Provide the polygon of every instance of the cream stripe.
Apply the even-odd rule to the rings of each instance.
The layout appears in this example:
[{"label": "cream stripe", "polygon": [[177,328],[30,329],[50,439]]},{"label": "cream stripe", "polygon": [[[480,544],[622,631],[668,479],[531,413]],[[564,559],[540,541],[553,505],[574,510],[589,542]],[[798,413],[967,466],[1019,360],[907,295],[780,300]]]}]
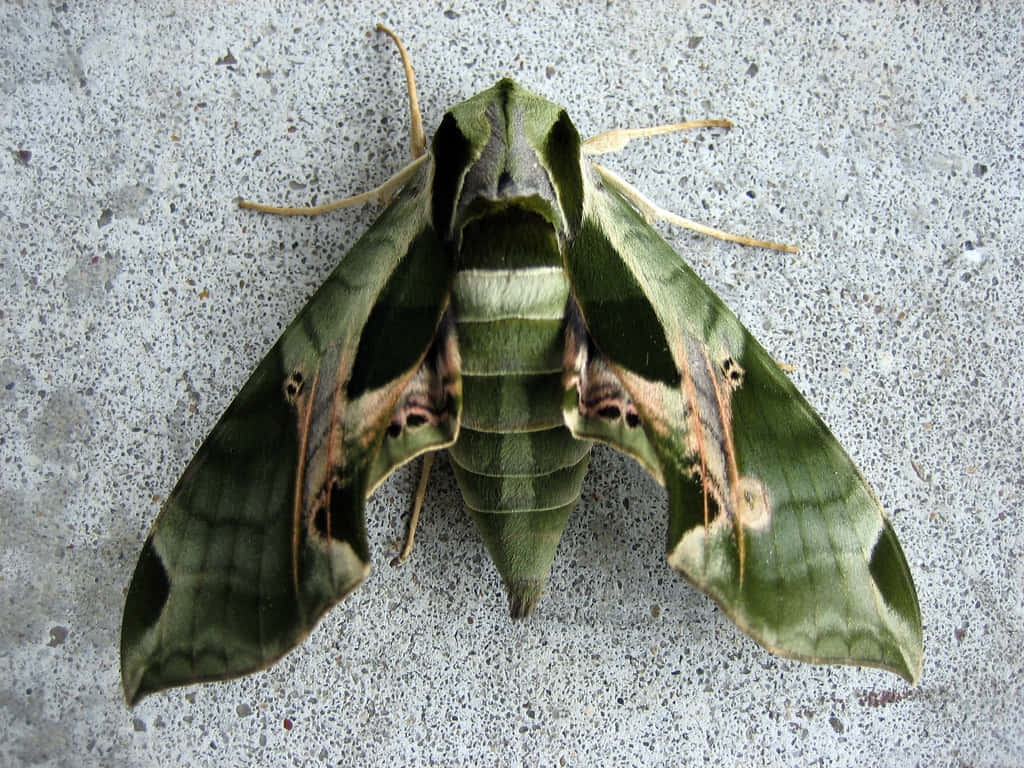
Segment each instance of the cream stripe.
[{"label": "cream stripe", "polygon": [[520,319],[559,320],[563,317],[569,289],[567,278],[562,267],[534,267],[502,270],[465,269],[457,272],[453,284],[453,306],[456,323],[483,322],[514,318]]}]

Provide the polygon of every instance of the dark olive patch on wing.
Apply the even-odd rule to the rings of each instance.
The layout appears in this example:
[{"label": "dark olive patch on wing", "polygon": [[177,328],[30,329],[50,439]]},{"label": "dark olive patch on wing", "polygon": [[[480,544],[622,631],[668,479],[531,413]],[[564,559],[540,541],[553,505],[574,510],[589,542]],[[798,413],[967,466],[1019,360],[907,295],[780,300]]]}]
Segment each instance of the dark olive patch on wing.
[{"label": "dark olive patch on wing", "polygon": [[315,532],[325,539],[329,539],[349,544],[358,556],[364,561],[369,561],[369,551],[363,511],[364,501],[364,494],[353,485],[340,486],[337,481],[333,481],[327,496],[329,503],[320,502],[314,511],[312,523]]},{"label": "dark olive patch on wing", "polygon": [[681,377],[669,348],[661,322],[636,279],[626,266],[623,259],[604,233],[593,221],[586,220],[580,233],[571,247],[572,254],[569,260],[571,283],[591,337],[602,354],[615,366],[626,368],[652,381],[661,382],[673,388],[679,387]]},{"label": "dark olive patch on wing", "polygon": [[[124,613],[125,623],[122,633],[125,637],[139,635],[158,621],[170,594],[170,581],[161,557],[154,547],[152,535],[145,541],[128,594]],[[132,622],[129,626],[129,616]]]},{"label": "dark olive patch on wing", "polygon": [[907,564],[894,532],[887,521],[882,522],[883,527],[872,551],[869,566],[870,573],[887,605],[900,615],[911,625],[919,621],[920,612],[914,592],[905,588],[909,576]]},{"label": "dark olive patch on wing", "polygon": [[347,397],[352,401],[363,393],[384,386],[416,366],[430,346],[447,299],[449,270],[443,260],[443,250],[433,230],[425,229],[414,240],[379,297],[361,333],[359,345],[347,387]]}]

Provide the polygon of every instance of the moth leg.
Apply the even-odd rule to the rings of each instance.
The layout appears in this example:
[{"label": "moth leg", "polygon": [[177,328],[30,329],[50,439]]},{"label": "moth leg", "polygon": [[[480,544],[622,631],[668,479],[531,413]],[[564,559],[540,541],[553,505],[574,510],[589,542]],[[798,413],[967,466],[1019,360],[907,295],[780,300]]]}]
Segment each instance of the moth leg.
[{"label": "moth leg", "polygon": [[719,239],[745,245],[789,252],[797,252],[797,246],[756,239],[719,230],[682,217],[665,210],[646,198],[634,187],[612,171],[594,162],[595,168],[606,183],[633,204],[649,222],[657,219]]},{"label": "moth leg", "polygon": [[347,207],[352,207],[369,202],[376,202],[383,205],[389,202],[394,195],[413,175],[426,158],[425,154],[414,160],[378,187],[363,193],[322,205],[309,207],[297,207],[277,206],[242,200],[238,202],[240,208],[247,209],[269,214],[287,216],[316,216]]},{"label": "moth leg", "polygon": [[733,124],[729,121],[722,119],[692,121],[641,128],[625,129],[612,129],[593,136],[582,143],[582,150],[583,154],[590,156],[621,151],[632,139],[643,138],[699,128],[716,127],[731,129]]},{"label": "moth leg", "polygon": [[426,141],[422,117],[419,107],[414,73],[410,58],[403,44],[397,34],[384,25],[378,24],[376,28],[389,36],[397,45],[402,60],[406,78],[408,91],[411,125],[410,129],[411,139],[411,150],[414,158],[423,157],[426,151]]},{"label": "moth leg", "polygon": [[405,544],[401,552],[391,562],[391,566],[398,566],[405,562],[411,554],[414,542],[414,537],[424,500],[430,474],[436,453],[432,451],[424,455],[422,464],[421,473],[414,500]]}]

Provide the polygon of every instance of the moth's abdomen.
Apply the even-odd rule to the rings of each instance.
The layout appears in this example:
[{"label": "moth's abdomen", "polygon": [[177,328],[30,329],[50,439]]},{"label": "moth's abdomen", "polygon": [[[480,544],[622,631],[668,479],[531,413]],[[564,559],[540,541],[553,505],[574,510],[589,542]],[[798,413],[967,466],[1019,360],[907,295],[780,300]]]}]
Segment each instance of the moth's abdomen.
[{"label": "moth's abdomen", "polygon": [[537,216],[513,208],[478,219],[466,227],[452,297],[462,367],[463,405],[460,439],[449,449],[456,477],[471,514],[506,585],[513,617],[529,615],[543,590],[562,531],[577,500],[589,460],[590,442],[576,440],[565,426],[562,414],[565,309],[570,293],[553,229]]}]

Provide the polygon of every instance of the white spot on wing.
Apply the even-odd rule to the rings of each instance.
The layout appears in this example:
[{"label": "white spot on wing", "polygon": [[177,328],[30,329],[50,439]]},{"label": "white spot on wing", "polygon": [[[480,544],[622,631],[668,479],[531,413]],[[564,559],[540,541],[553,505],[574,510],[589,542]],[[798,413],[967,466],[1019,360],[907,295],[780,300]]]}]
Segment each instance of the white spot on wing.
[{"label": "white spot on wing", "polygon": [[771,505],[767,490],[763,483],[755,478],[748,476],[740,478],[738,495],[742,510],[739,518],[745,528],[754,531],[766,531],[771,525]]}]

